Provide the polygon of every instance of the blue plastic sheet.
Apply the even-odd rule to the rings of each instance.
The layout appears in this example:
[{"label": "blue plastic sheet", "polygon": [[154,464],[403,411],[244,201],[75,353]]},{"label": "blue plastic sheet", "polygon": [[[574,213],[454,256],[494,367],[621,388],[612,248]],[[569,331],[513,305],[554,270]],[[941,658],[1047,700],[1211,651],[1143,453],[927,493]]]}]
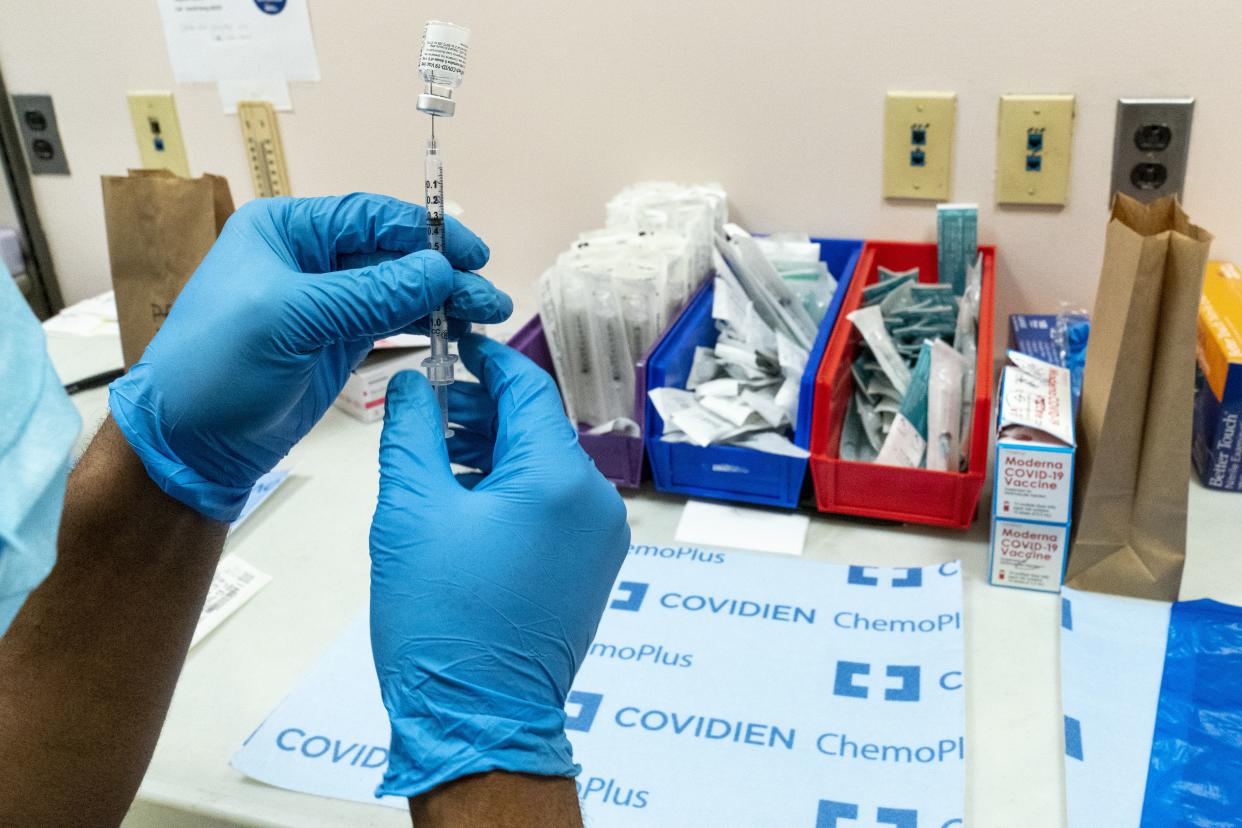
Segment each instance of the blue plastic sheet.
[{"label": "blue plastic sheet", "polygon": [[1173,604],[1141,821],[1142,826],[1196,826],[1215,828],[1242,825],[1242,608],[1204,599]]}]

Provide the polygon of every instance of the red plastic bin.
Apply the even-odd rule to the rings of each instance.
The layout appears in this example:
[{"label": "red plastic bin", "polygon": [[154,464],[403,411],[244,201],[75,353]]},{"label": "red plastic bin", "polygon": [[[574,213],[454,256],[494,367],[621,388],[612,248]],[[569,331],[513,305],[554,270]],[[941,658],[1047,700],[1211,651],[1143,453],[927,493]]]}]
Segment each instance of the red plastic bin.
[{"label": "red plastic bin", "polygon": [[968,470],[964,473],[902,468],[839,459],[840,436],[853,385],[851,368],[861,336],[845,316],[860,306],[864,287],[878,281],[878,266],[900,271],[918,266],[921,282],[937,282],[937,250],[935,244],[902,242],[868,241],[864,246],[854,278],[843,303],[838,321],[815,380],[810,466],[819,511],[963,529],[973,523],[982,489],[988,457],[992,393],[995,268],[995,246],[979,246],[983,259],[979,321],[979,342]]}]

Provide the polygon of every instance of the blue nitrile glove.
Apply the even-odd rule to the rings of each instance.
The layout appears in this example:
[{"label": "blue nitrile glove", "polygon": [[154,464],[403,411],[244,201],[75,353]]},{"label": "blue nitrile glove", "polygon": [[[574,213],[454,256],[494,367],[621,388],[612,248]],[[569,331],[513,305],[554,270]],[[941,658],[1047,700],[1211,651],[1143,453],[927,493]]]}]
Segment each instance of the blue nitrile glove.
[{"label": "blue nitrile glove", "polygon": [[[382,484],[371,532],[371,639],[383,700],[391,721],[390,762],[377,795],[417,796],[455,778],[492,770],[572,777],[578,772],[564,729],[566,695],[589,646],[630,540],[623,501],[580,447],[549,375],[509,347],[470,333],[460,341],[461,359],[482,384],[457,383],[450,394],[450,419],[462,425],[446,443],[435,396],[423,375],[403,371],[389,383],[380,455]],[[449,461],[479,467],[484,474],[455,479]]]},{"label": "blue nitrile glove", "polygon": [[450,317],[450,331],[460,336],[471,322],[496,323],[509,317],[512,301],[482,277],[465,271],[482,267],[490,257],[487,245],[451,217],[446,223],[446,257],[428,250],[425,209],[385,196],[354,194],[341,197],[255,200],[238,209],[183,290],[168,317],[136,365],[109,388],[111,413],[158,487],[208,517],[228,522],[238,515],[255,480],[275,466],[324,413],[376,339],[400,332],[425,332],[429,313],[443,302]]}]

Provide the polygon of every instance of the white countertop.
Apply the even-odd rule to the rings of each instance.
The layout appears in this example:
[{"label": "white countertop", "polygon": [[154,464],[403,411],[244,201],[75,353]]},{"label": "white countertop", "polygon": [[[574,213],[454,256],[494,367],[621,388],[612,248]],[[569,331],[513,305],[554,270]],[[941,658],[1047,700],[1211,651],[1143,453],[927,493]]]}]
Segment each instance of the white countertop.
[{"label": "white countertop", "polygon": [[[248,780],[227,765],[233,752],[313,664],[367,601],[369,564],[367,538],[377,491],[380,423],[363,424],[333,408],[291,454],[292,478],[229,539],[227,548],[272,576],[272,582],[189,654],[161,737],[127,826],[157,825],[408,826],[404,812],[288,792]],[[960,558],[963,566],[966,663],[966,825],[1057,827],[1065,824],[1058,649],[1059,600],[1055,595],[991,587],[986,582],[987,526],[980,520],[969,532],[869,525],[825,515],[812,518],[804,555],[814,560],[889,566],[930,565]],[[1242,495],[1210,491],[1192,481],[1190,489],[1190,536],[1181,598],[1207,597],[1242,605],[1242,559],[1236,539]],[[117,339],[50,334],[49,351],[65,382],[121,364]],[[638,537],[672,539],[684,499],[647,490],[625,496],[632,532]],[[106,388],[74,395],[85,424],[82,446],[106,414]]]}]

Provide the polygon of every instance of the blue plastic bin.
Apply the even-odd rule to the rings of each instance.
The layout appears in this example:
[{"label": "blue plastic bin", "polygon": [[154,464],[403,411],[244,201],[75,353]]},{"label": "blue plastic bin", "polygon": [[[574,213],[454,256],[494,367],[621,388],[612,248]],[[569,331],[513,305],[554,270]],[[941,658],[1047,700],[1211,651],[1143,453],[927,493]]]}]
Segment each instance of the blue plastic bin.
[{"label": "blue plastic bin", "polygon": [[[664,425],[648,396],[645,406],[644,438],[656,487],[660,490],[708,498],[790,508],[797,506],[807,471],[807,460],[770,454],[736,446],[698,446],[686,443],[666,443],[661,440]],[[711,315],[713,284],[710,279],[692,297],[684,312],[649,354],[647,365],[647,389],[685,386],[696,346],[714,347],[718,333]],[[802,378],[794,442],[804,449],[809,447],[815,376],[862,250],[862,240],[813,239],[821,244],[821,257],[839,284],[818,331]]]}]

